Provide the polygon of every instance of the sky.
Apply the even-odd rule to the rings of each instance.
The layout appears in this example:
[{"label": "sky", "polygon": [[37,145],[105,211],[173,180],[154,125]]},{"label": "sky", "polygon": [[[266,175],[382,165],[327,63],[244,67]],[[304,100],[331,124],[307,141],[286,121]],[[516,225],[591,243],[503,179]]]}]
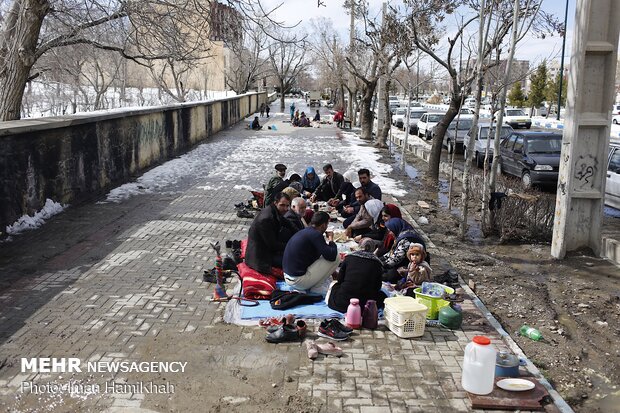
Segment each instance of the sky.
[{"label": "sky", "polygon": [[[292,30],[299,30],[301,26],[311,33],[310,19],[324,17],[332,20],[335,28],[344,39],[348,39],[348,33],[350,19],[343,8],[344,0],[262,0],[264,6],[272,8],[282,4],[274,13],[276,19],[291,25],[301,21],[300,26]],[[557,36],[540,39],[531,36],[522,41],[516,52],[516,58],[522,60],[529,60],[531,65],[536,65],[545,59],[549,60],[560,59],[562,47],[562,37]],[[566,2],[562,0],[543,0],[542,9],[555,15],[559,20],[563,22]],[[566,49],[565,58],[569,60],[572,39],[572,30],[575,13],[576,0],[568,0],[569,5],[568,14]],[[378,15],[385,0],[369,0],[371,10]],[[388,0],[388,3],[397,6],[402,4],[402,0]],[[322,5],[318,6],[319,1]]]}]

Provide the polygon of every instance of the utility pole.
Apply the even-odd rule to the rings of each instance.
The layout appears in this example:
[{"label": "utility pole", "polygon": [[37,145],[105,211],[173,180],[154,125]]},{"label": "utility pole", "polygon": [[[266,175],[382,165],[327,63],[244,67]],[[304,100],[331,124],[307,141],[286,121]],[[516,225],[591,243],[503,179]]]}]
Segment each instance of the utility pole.
[{"label": "utility pole", "polygon": [[564,27],[562,50],[560,69],[559,92],[558,97],[558,101],[557,120],[560,120],[561,105],[562,97],[563,79],[564,61],[565,53],[566,35],[566,31],[568,10],[569,0],[566,0],[565,12]]},{"label": "utility pole", "polygon": [[620,2],[616,0],[577,0],[574,35],[570,64],[572,74],[569,78],[566,111],[557,192],[551,254],[555,258],[563,258],[567,251],[572,251],[585,247],[591,248],[596,255],[600,255],[602,242],[601,229],[604,203],[608,149],[610,136],[611,115],[609,109],[615,98],[613,88],[618,52],[618,38],[620,31]]}]

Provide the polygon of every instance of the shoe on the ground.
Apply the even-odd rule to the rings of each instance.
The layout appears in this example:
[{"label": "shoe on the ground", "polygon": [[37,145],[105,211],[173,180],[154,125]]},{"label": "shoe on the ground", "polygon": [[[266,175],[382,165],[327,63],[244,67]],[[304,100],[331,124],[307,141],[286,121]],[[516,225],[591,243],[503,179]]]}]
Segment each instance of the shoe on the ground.
[{"label": "shoe on the ground", "polygon": [[275,332],[280,326],[285,325],[294,325],[295,323],[295,318],[293,314],[288,314],[285,316],[278,320],[274,318],[270,325],[266,327],[269,333]]},{"label": "shoe on the ground", "polygon": [[318,357],[319,351],[317,345],[313,340],[308,340],[310,341],[306,341],[306,346],[307,350],[308,358],[312,360],[316,359]]},{"label": "shoe on the ground", "polygon": [[343,350],[332,342],[328,342],[326,343],[314,343],[317,348],[317,349],[320,354],[329,355],[333,356],[340,357],[343,355]]},{"label": "shoe on the ground", "polygon": [[305,338],[307,330],[307,325],[305,321],[303,320],[298,320],[295,322],[295,326],[297,329],[299,336],[301,339]]},{"label": "shoe on the ground", "polygon": [[237,216],[241,218],[254,218],[254,214],[251,213],[245,209],[242,209],[237,211]]},{"label": "shoe on the ground", "polygon": [[336,318],[331,318],[333,319],[329,320],[337,329],[348,335],[352,334],[353,333],[353,329],[343,324]]},{"label": "shoe on the ground", "polygon": [[233,245],[233,241],[231,240],[226,240],[225,242],[225,246],[227,250],[231,250]]},{"label": "shoe on the ground", "polygon": [[275,332],[269,333],[266,337],[266,341],[272,343],[280,343],[287,342],[298,341],[300,337],[296,326],[290,325],[281,325]]},{"label": "shoe on the ground", "polygon": [[337,341],[343,341],[349,338],[349,335],[340,330],[331,320],[323,320],[321,323],[317,334],[322,337],[328,338]]}]

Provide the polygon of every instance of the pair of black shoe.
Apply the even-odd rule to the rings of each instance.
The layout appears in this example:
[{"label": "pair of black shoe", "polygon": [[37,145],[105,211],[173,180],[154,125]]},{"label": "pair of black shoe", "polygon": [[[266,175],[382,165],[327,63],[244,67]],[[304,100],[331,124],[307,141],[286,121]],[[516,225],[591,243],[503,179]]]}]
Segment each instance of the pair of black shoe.
[{"label": "pair of black shoe", "polygon": [[237,240],[226,240],[225,244],[227,251],[230,251],[230,254],[227,254],[227,257],[224,258],[224,268],[227,268],[226,260],[231,259],[234,264],[234,268],[236,271],[236,265],[242,262],[243,260],[241,257],[241,241]]},{"label": "pair of black shoe", "polygon": [[302,320],[297,320],[292,323],[290,323],[285,319],[283,324],[278,326],[271,326],[267,328],[268,333],[265,340],[271,343],[277,343],[297,341],[305,337],[307,329],[307,324]]},{"label": "pair of black shoe", "polygon": [[353,331],[350,327],[343,325],[336,317],[331,319],[326,319],[321,322],[319,328],[318,335],[323,337],[337,341],[343,341],[349,338]]}]

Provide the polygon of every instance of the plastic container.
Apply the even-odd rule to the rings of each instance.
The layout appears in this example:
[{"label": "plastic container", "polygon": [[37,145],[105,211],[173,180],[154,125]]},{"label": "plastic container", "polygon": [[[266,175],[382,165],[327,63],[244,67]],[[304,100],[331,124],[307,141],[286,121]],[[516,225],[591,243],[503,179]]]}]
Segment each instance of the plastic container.
[{"label": "plastic container", "polygon": [[471,342],[467,344],[464,353],[464,357],[462,371],[462,387],[467,391],[474,394],[483,395],[491,393],[494,387],[494,382],[496,362],[496,352],[490,345],[490,339],[484,336],[475,336]]},{"label": "plastic container", "polygon": [[378,311],[377,306],[375,300],[368,300],[365,305],[362,315],[362,327],[369,329],[376,329],[378,326]]},{"label": "plastic container", "polygon": [[362,320],[362,312],[361,308],[359,304],[359,299],[355,298],[351,298],[345,317],[345,323],[351,328],[357,329],[361,328]]},{"label": "plastic container", "polygon": [[[435,297],[421,293],[421,287],[417,287],[414,291],[416,298],[419,302],[427,307],[428,311],[426,317],[431,320],[436,320],[440,309],[450,304],[448,301],[444,300],[439,297]],[[452,294],[456,291],[452,288],[441,284],[437,284],[445,289],[443,290],[449,294]]]},{"label": "plastic container", "polygon": [[463,318],[462,312],[460,312],[454,309],[453,306],[445,306],[440,309],[438,313],[438,320],[442,326],[452,330],[458,329],[461,327]]},{"label": "plastic container", "polygon": [[542,339],[542,335],[540,331],[534,328],[527,325],[523,325],[520,329],[519,332],[521,336],[524,336],[529,338],[535,341],[539,341]]},{"label": "plastic container", "polygon": [[425,316],[427,312],[427,307],[412,297],[402,296],[398,296],[385,299],[384,317],[389,328],[393,333],[402,338],[406,338],[419,337],[424,335],[425,327]]}]

